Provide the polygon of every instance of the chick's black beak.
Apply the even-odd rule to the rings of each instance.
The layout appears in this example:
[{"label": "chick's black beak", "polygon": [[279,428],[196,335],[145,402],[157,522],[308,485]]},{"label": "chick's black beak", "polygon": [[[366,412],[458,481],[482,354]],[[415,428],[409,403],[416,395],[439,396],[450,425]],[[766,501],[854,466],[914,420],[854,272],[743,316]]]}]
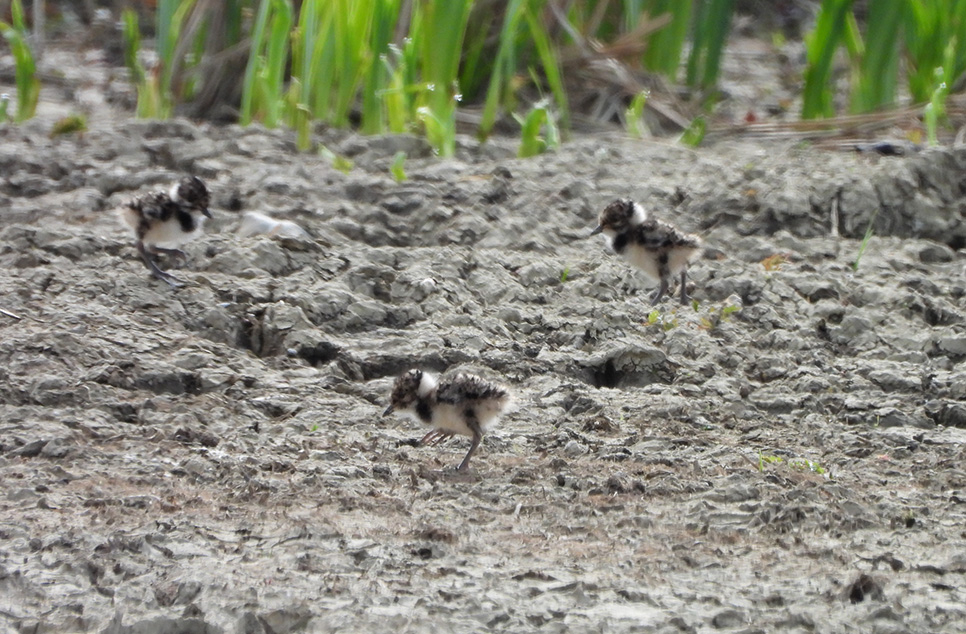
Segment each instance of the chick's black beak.
[{"label": "chick's black beak", "polygon": [[383,413],[383,417],[390,415],[394,410],[394,406],[390,404]]},{"label": "chick's black beak", "polygon": [[589,237],[595,236],[603,231],[603,227],[602,225],[598,225],[591,233]]},{"label": "chick's black beak", "polygon": [[202,210],[203,215],[209,218],[211,218],[213,217],[209,209],[207,207]]}]

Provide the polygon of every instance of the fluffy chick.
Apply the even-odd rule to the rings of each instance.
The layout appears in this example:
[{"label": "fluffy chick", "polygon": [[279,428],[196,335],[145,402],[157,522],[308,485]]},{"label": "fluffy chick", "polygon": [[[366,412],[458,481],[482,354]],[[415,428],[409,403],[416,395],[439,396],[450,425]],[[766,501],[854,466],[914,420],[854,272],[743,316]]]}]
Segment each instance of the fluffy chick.
[{"label": "fluffy chick", "polygon": [[204,220],[211,217],[208,207],[210,200],[208,189],[202,180],[194,176],[189,176],[172,186],[170,190],[155,192],[136,197],[123,205],[119,211],[120,219],[133,229],[136,237],[136,246],[145,265],[153,276],[176,288],[184,282],[159,268],[154,257],[162,253],[183,259],[187,256],[177,247],[196,237],[201,233]]},{"label": "fluffy chick", "polygon": [[421,444],[437,444],[447,438],[456,434],[468,436],[472,439],[470,448],[457,469],[462,472],[466,470],[486,431],[494,425],[510,404],[511,396],[507,388],[474,375],[462,373],[441,381],[431,374],[418,369],[412,369],[397,378],[392,389],[390,404],[382,416],[395,412],[415,419],[434,428],[421,439]]},{"label": "fluffy chick", "polygon": [[618,199],[607,205],[600,213],[598,225],[590,235],[603,233],[612,249],[650,277],[658,281],[660,285],[652,300],[653,305],[658,304],[668,290],[672,277],[680,274],[680,300],[683,305],[688,303],[686,280],[688,264],[700,253],[701,241],[698,236],[685,233],[669,223],[649,217],[641,205],[629,199]]}]

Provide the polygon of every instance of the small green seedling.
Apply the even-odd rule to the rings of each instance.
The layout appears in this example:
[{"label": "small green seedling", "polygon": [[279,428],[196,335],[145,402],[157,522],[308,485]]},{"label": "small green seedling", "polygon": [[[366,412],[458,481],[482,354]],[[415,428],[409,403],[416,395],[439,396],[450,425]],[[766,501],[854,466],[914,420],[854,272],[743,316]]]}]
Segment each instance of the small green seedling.
[{"label": "small green seedling", "polygon": [[822,475],[827,474],[826,469],[819,464],[803,458],[796,458],[789,461],[789,466],[796,469],[803,470],[807,470]]},{"label": "small green seedling", "polygon": [[730,304],[722,307],[717,311],[712,307],[707,315],[700,318],[700,328],[706,330],[712,330],[719,326],[721,322],[726,321],[731,314],[740,311],[740,307]]},{"label": "small green seedling", "polygon": [[8,109],[10,98],[9,94],[5,93],[0,94],[0,123],[5,123],[10,120],[8,112]]},{"label": "small green seedling", "polygon": [[[455,151],[455,130],[449,129],[453,126],[448,125],[449,121],[436,115],[430,108],[423,106],[416,109],[416,115],[418,120],[422,122],[427,139],[433,147],[437,155],[446,156],[451,156]],[[451,145],[454,150],[448,149]]]},{"label": "small green seedling", "polygon": [[923,117],[927,132],[927,138],[930,145],[934,146],[939,145],[938,134],[938,128],[940,119],[944,118],[946,114],[946,102],[949,90],[944,79],[945,74],[942,67],[935,68],[936,87],[932,94],[930,102],[925,106]]},{"label": "small green seedling", "polygon": [[[560,136],[553,114],[550,110],[548,100],[544,98],[535,104],[525,118],[513,114],[521,127],[521,141],[517,157],[524,158],[533,156],[559,146]],[[540,135],[542,131],[546,132],[544,136]]]},{"label": "small green seedling", "polygon": [[869,243],[874,232],[874,223],[879,210],[877,207],[870,220],[855,259],[852,265],[853,271],[857,271],[859,267],[859,262]]},{"label": "small green seedling", "polygon": [[628,134],[634,138],[642,138],[644,135],[643,131],[642,118],[644,109],[649,93],[646,89],[637,94],[632,100],[629,106],[625,112],[625,123]]},{"label": "small green seedling", "polygon": [[565,283],[569,277],[570,269],[569,267],[565,267],[562,272],[561,275],[560,279],[561,283]]},{"label": "small green seedling", "polygon": [[691,147],[696,147],[701,144],[706,132],[707,122],[705,116],[699,116],[694,119],[686,130],[682,134],[679,140],[681,144]]},{"label": "small green seedling", "polygon": [[647,316],[647,326],[658,324],[662,327],[664,331],[668,331],[678,326],[678,321],[675,315],[668,319],[663,316],[658,309],[653,309]]},{"label": "small green seedling", "polygon": [[759,448],[758,453],[758,471],[763,472],[766,464],[777,464],[782,462],[782,458],[778,456],[768,454],[764,454]]},{"label": "small green seedling", "polygon": [[390,166],[390,171],[394,179],[398,182],[402,182],[408,179],[404,169],[404,165],[407,157],[405,151],[399,151],[395,153],[392,163]]},{"label": "small green seedling", "polygon": [[344,156],[338,155],[325,146],[320,144],[318,152],[321,157],[331,162],[332,166],[336,169],[345,173],[348,173],[354,168],[354,162]]}]

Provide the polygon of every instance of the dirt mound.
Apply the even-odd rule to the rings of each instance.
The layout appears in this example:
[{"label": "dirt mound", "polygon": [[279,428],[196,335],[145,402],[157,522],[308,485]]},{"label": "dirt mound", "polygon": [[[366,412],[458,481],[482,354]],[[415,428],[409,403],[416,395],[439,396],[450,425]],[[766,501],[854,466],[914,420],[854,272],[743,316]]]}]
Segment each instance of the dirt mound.
[{"label": "dirt mound", "polygon": [[[536,159],[516,160],[512,143],[462,141],[457,160],[436,161],[421,140],[327,133],[320,140],[355,163],[347,175],[316,155],[296,153],[290,133],[260,129],[122,120],[73,139],[48,139],[39,123],[0,128],[0,269],[0,632],[269,633],[399,628],[409,631],[746,631],[954,631],[966,621],[964,507],[966,483],[966,393],[963,254],[966,150],[930,150],[910,157],[877,159],[789,145],[730,143],[697,151],[612,137],[582,138]],[[393,376],[414,366],[440,371],[470,370],[511,384],[519,407],[484,442],[468,477],[452,473],[466,441],[426,449],[413,444],[423,431],[381,415]],[[650,308],[648,282],[588,236],[601,206],[619,195],[638,199],[653,213],[703,235],[709,248],[692,269],[696,306]],[[167,185],[186,172],[202,176],[213,193],[214,219],[177,274],[191,284],[176,291],[149,277],[112,209],[136,193]],[[246,210],[297,222],[313,239],[235,236]],[[407,151],[407,181],[394,182],[388,167],[397,151]],[[874,215],[876,232],[855,269],[860,241]]]}]

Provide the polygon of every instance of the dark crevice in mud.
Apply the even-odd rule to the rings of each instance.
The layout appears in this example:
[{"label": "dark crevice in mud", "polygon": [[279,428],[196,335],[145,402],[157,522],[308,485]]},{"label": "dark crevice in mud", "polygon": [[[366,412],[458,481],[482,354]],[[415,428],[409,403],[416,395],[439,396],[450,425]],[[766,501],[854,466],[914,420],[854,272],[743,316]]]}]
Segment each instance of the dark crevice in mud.
[{"label": "dark crevice in mud", "polygon": [[867,598],[872,600],[879,601],[883,600],[884,594],[880,584],[873,578],[867,574],[863,573],[848,587],[848,597],[850,602],[854,604],[862,602]]},{"label": "dark crevice in mud", "polygon": [[593,369],[593,385],[598,388],[603,387],[614,388],[618,387],[619,381],[621,377],[616,369],[612,360],[608,360],[604,365]]},{"label": "dark crevice in mud", "polygon": [[928,402],[925,407],[926,414],[936,423],[949,427],[955,427],[966,429],[966,404],[955,402],[946,402],[937,400]]},{"label": "dark crevice in mud", "polygon": [[137,377],[132,384],[133,388],[146,390],[156,394],[190,394],[195,395],[201,392],[201,379],[196,373],[174,372],[146,372]]},{"label": "dark crevice in mud", "polygon": [[264,315],[264,309],[258,309],[248,312],[241,318],[236,341],[235,346],[250,351],[259,357],[267,356],[263,339],[263,328],[262,319]]},{"label": "dark crevice in mud", "polygon": [[926,324],[930,326],[945,326],[962,323],[963,319],[961,315],[957,312],[948,308],[941,303],[928,297],[917,298],[909,307],[912,312],[921,315]]},{"label": "dark crevice in mud", "polygon": [[326,364],[333,360],[338,356],[340,349],[337,345],[327,341],[323,341],[312,345],[302,345],[297,352],[297,356],[303,359],[313,366],[318,367]]},{"label": "dark crevice in mud", "polygon": [[133,403],[126,402],[106,403],[105,408],[118,422],[136,424],[139,420],[139,413],[138,406]]},{"label": "dark crevice in mud", "polygon": [[598,388],[612,388],[621,389],[638,388],[657,383],[667,384],[671,382],[669,379],[660,377],[658,373],[650,371],[617,369],[613,359],[609,359],[603,364],[587,368],[579,375],[584,382]]}]

